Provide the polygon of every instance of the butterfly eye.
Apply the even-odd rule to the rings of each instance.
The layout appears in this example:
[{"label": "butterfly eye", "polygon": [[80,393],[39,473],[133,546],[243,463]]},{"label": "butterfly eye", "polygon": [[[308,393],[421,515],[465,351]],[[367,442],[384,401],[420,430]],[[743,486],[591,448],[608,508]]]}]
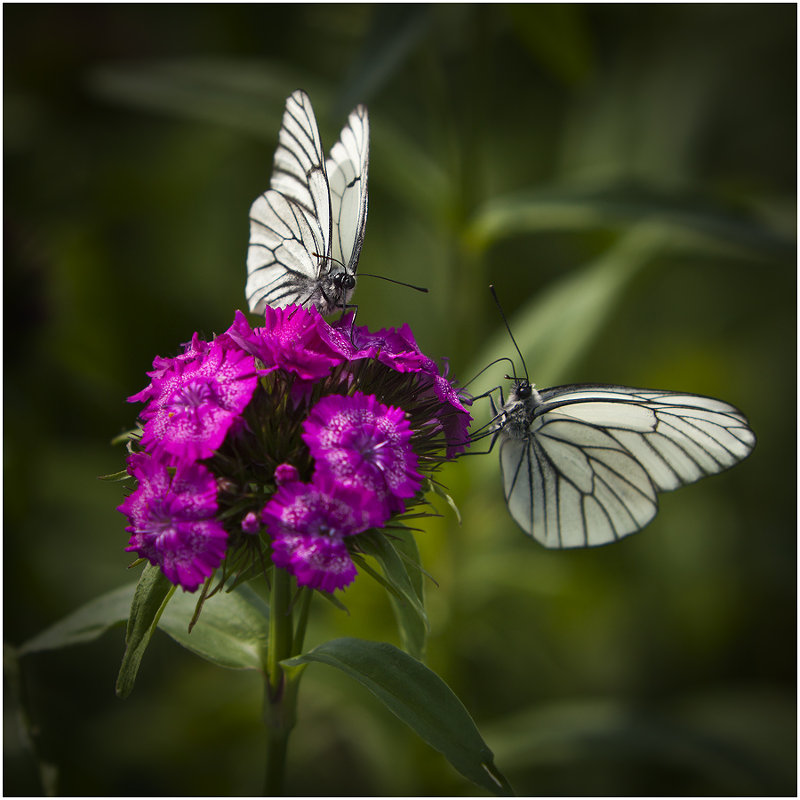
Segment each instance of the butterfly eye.
[{"label": "butterfly eye", "polygon": [[516,394],[518,398],[522,399],[526,399],[532,396],[532,388],[530,383],[526,380],[520,380],[517,386],[516,390]]},{"label": "butterfly eye", "polygon": [[333,277],[333,282],[336,287],[346,291],[352,290],[355,286],[356,281],[354,276],[348,273],[339,273]]}]

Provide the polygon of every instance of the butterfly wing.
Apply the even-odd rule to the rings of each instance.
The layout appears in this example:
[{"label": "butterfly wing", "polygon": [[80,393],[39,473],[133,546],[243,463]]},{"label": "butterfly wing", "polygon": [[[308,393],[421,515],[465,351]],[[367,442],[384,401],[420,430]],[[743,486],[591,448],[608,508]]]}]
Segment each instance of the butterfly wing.
[{"label": "butterfly wing", "polygon": [[270,189],[255,200],[250,211],[250,240],[247,258],[248,277],[245,291],[251,313],[263,313],[266,305],[280,307],[294,303],[309,305],[316,302],[315,294],[321,270],[329,270],[331,238],[331,203],[323,151],[315,117],[309,97],[298,89],[287,100],[274,159]]},{"label": "butterfly wing", "polygon": [[362,104],[351,112],[338,141],[332,148],[327,164],[327,174],[329,179],[332,220],[332,260],[343,265],[348,274],[355,275],[364,237],[368,203],[369,122],[367,110]]},{"label": "butterfly wing", "polygon": [[511,514],[521,527],[544,545],[551,548],[584,547],[609,543],[641,529],[657,514],[657,492],[672,490],[730,467],[749,455],[756,441],[744,415],[729,403],[698,395],[601,385],[570,385],[541,391],[527,435],[516,437],[501,434],[500,455],[505,494]]}]

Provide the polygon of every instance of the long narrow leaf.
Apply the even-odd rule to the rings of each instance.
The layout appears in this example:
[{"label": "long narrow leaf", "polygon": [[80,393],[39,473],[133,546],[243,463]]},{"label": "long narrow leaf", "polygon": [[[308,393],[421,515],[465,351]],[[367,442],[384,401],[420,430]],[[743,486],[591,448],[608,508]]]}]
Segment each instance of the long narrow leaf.
[{"label": "long narrow leaf", "polygon": [[122,624],[128,619],[133,595],[136,587],[136,583],[130,583],[103,595],[82,606],[24,643],[19,648],[20,655],[62,648],[68,646],[94,641],[111,628]]},{"label": "long narrow leaf", "polygon": [[391,543],[400,558],[409,582],[422,610],[422,615],[413,604],[401,602],[395,597],[390,598],[400,632],[404,649],[417,659],[424,660],[427,643],[427,637],[430,627],[425,608],[424,586],[425,576],[421,565],[419,550],[412,532],[405,528],[393,529]]},{"label": "long narrow leaf", "polygon": [[417,660],[390,644],[350,638],[343,638],[326,642],[308,653],[282,662],[286,666],[298,666],[314,662],[326,664],[342,671],[366,687],[394,714],[413,729],[423,740],[443,754],[460,773],[476,784],[497,795],[510,796],[513,792],[505,777],[494,766],[492,753],[482,738],[469,714],[461,702],[439,676]]},{"label": "long narrow leaf", "polygon": [[189,633],[188,627],[197,603],[197,596],[181,592],[174,596],[159,620],[158,626],[183,647],[213,663],[226,668],[264,670],[266,663],[269,610],[267,605],[252,588],[246,585],[241,585],[231,592],[220,592],[205,601],[199,619]]},{"label": "long narrow leaf", "polygon": [[[630,231],[596,261],[558,281],[519,310],[511,321],[512,330],[519,346],[532,371],[530,378],[540,386],[555,385],[586,350],[618,304],[634,276],[668,245],[669,233],[660,226],[643,224]],[[482,351],[468,372],[476,373],[484,366],[502,356],[513,355],[513,347],[506,331],[501,328]],[[491,379],[488,372],[477,385],[487,386]],[[502,283],[499,287],[501,302],[503,298]]]},{"label": "long narrow leaf", "polygon": [[399,529],[392,534],[394,540],[385,535],[363,537],[361,547],[364,553],[371,556],[379,563],[385,580],[392,589],[389,594],[405,650],[416,658],[423,658],[429,624],[424,605],[421,572],[417,568],[416,575],[412,578],[404,560],[398,551],[402,551],[408,558],[419,563],[419,555],[410,532]]},{"label": "long narrow leaf", "polygon": [[646,221],[663,225],[673,238],[681,236],[684,244],[736,247],[760,254],[786,258],[794,256],[794,243],[791,238],[769,228],[753,216],[697,197],[656,191],[647,186],[610,184],[584,187],[547,187],[490,199],[477,211],[467,232],[467,240],[479,250],[509,236],[544,231],[626,227]]},{"label": "long narrow leaf", "polygon": [[158,568],[148,564],[142,574],[133,598],[126,634],[126,648],[116,685],[116,692],[119,697],[126,698],[132,690],[142,657],[156,628],[159,617],[176,589]]},{"label": "long narrow leaf", "polygon": [[117,103],[185,119],[195,119],[261,136],[272,135],[278,124],[287,86],[301,85],[317,96],[308,79],[286,73],[285,69],[273,64],[249,64],[222,58],[176,58],[170,59],[123,63],[100,67],[88,74],[88,86],[93,93]]}]

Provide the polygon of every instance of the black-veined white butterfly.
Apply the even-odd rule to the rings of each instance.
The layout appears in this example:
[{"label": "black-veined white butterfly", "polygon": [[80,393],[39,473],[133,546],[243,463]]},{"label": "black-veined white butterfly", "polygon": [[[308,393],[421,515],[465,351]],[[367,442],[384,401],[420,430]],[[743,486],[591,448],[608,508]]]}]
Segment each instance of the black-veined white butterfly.
[{"label": "black-veined white butterfly", "polygon": [[514,378],[509,396],[498,409],[490,395],[494,417],[490,427],[493,445],[498,441],[505,498],[512,516],[524,531],[548,548],[589,547],[609,543],[640,530],[654,518],[658,509],[657,493],[671,490],[732,467],[751,453],[756,439],[743,413],[726,402],[701,395],[599,384],[565,385],[537,391],[528,379]]},{"label": "black-veined white butterfly", "polygon": [[367,214],[367,197],[369,130],[367,110],[362,104],[352,111],[338,141],[325,160],[314,112],[306,92],[297,89],[287,100],[274,159],[270,188],[255,200],[250,211],[250,239],[247,257],[246,295],[251,313],[263,313],[266,305],[281,307],[292,304],[317,307],[323,315],[345,308],[354,290],[356,272],[363,241]]}]

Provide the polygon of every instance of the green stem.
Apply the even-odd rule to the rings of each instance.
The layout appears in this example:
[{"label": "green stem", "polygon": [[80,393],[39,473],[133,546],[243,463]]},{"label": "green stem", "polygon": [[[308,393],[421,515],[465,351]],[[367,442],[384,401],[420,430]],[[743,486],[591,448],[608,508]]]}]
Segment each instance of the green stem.
[{"label": "green stem", "polygon": [[294,724],[295,712],[294,704],[286,701],[296,700],[296,691],[293,698],[287,697],[285,690],[285,676],[280,662],[291,655],[292,633],[292,617],[290,609],[291,579],[286,571],[276,568],[272,574],[266,681],[263,712],[267,735],[266,771],[264,791],[265,796],[281,796],[284,792],[285,769],[289,735]]},{"label": "green stem", "polygon": [[284,792],[286,762],[289,737],[296,722],[296,712],[299,683],[303,668],[284,669],[280,662],[301,652],[312,590],[302,589],[296,631],[293,625],[292,592],[293,580],[285,570],[275,568],[273,572],[271,595],[267,666],[263,715],[267,733],[266,772],[264,790],[264,796],[281,796]]},{"label": "green stem", "polygon": [[291,656],[291,649],[293,633],[293,623],[290,604],[292,579],[288,572],[282,569],[276,568],[272,572],[272,585],[271,589],[269,631],[267,662],[267,671],[268,691],[271,697],[279,697],[283,687],[283,671],[280,665],[280,661]]},{"label": "green stem", "polygon": [[283,795],[284,791],[285,768],[288,745],[288,732],[283,736],[275,736],[268,730],[266,761],[266,772],[263,795],[267,797],[278,797]]},{"label": "green stem", "polygon": [[307,621],[313,590],[305,588],[302,591],[299,603],[299,613],[294,638],[292,650],[292,655],[298,655],[302,653]]}]

